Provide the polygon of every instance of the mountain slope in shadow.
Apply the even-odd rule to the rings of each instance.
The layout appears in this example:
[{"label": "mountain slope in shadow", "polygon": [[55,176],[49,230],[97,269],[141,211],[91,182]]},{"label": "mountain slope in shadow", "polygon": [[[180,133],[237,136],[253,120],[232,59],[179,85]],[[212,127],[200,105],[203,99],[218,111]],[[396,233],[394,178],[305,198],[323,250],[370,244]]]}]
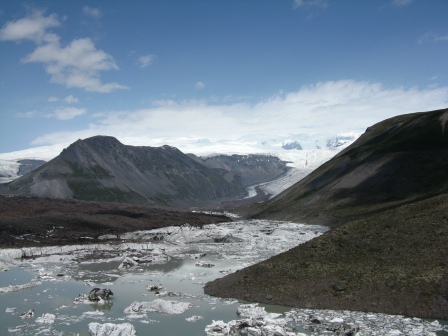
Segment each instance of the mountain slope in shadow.
[{"label": "mountain slope in shadow", "polygon": [[301,181],[268,202],[243,209],[247,216],[255,218],[284,219],[311,224],[323,224],[334,228],[322,236],[265,261],[207,284],[204,291],[208,294],[304,308],[357,310],[414,316],[448,319],[448,109],[398,116],[373,125],[353,144]]},{"label": "mountain slope in shadow", "polygon": [[69,146],[57,157],[31,172],[11,182],[0,187],[0,193],[7,194],[93,201],[105,201],[149,204],[180,207],[212,205],[222,200],[244,196],[244,190],[237,176],[226,180],[219,171],[206,167],[175,148],[168,146],[156,147],[140,147],[123,145],[116,138],[105,136],[96,136],[83,140],[79,140]]}]

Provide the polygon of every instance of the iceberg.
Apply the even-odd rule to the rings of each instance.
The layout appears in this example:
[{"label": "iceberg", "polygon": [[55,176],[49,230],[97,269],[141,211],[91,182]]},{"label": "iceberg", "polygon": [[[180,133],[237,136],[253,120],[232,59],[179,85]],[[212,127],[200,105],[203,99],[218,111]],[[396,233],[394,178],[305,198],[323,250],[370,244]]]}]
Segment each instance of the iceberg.
[{"label": "iceberg", "polygon": [[134,301],[131,305],[124,309],[124,313],[129,314],[139,314],[149,312],[156,312],[168,314],[180,314],[184,312],[190,308],[191,304],[186,302],[172,301],[166,301],[161,299],[157,299],[149,302],[142,302]]},{"label": "iceberg", "polygon": [[108,323],[102,324],[95,322],[93,322],[88,324],[89,332],[89,336],[136,336],[136,332],[134,326],[129,323],[118,324]]}]

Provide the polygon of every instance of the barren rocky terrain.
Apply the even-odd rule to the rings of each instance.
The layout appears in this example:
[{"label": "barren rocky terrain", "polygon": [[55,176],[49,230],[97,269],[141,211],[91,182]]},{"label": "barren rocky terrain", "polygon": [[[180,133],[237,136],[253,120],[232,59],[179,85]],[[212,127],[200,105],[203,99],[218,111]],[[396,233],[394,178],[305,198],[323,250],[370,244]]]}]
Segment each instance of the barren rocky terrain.
[{"label": "barren rocky terrain", "polygon": [[142,205],[134,205],[115,203],[75,201],[32,197],[10,197],[0,196],[0,248],[16,248],[34,246],[63,245],[98,242],[98,236],[109,233],[114,234],[140,230],[146,230],[168,226],[182,225],[187,223],[193,226],[201,226],[206,224],[225,222],[231,220],[223,215],[212,215],[196,212],[160,208]]}]

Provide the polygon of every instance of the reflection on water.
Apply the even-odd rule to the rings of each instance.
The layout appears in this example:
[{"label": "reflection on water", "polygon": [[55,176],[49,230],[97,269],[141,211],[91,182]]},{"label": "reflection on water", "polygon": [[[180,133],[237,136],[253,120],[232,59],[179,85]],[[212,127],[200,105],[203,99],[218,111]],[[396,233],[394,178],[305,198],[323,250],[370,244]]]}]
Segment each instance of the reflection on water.
[{"label": "reflection on water", "polygon": [[[115,323],[129,322],[134,325],[138,335],[204,335],[205,326],[213,320],[230,320],[238,318],[236,314],[237,302],[209,297],[203,293],[203,284],[223,274],[219,271],[225,271],[232,267],[232,262],[215,258],[209,258],[216,266],[212,268],[195,267],[196,260],[173,259],[168,264],[146,265],[126,271],[119,271],[117,262],[81,264],[69,272],[73,276],[55,277],[34,288],[1,295],[0,307],[0,334],[10,333],[12,335],[35,335],[40,332],[44,335],[52,335],[57,331],[69,335],[88,335],[88,323],[95,321],[102,323],[110,322]],[[161,292],[176,292],[181,294],[177,297],[160,297],[164,299],[187,302],[192,306],[185,312],[178,315],[161,314],[156,312],[147,313],[144,318],[132,319],[122,311],[134,301],[151,301],[159,298],[155,292],[147,291],[146,286],[162,283],[165,288]],[[114,294],[109,304],[73,304],[74,299],[80,294],[88,294],[94,285],[95,287],[110,288]],[[24,283],[39,275],[39,270],[29,268],[14,268],[0,275],[0,288],[13,283],[12,278],[17,284]],[[33,321],[44,313],[56,314],[56,319],[53,325],[39,325]],[[18,315],[31,309],[35,310],[35,316],[27,320],[21,320]],[[197,322],[189,322],[185,319],[195,315],[205,317]],[[289,308],[270,306],[269,311],[284,312]],[[15,308],[13,312],[6,313],[7,308]],[[87,312],[99,312],[94,315],[88,315]]]},{"label": "reflection on water", "polygon": [[[214,225],[200,229],[187,227],[159,229],[159,235],[170,232],[163,244],[155,246],[154,250],[132,250],[108,252],[109,259],[86,261],[73,255],[68,258],[61,258],[28,260],[16,267],[0,274],[0,288],[6,289],[36,281],[38,285],[28,288],[0,294],[0,335],[71,335],[88,336],[88,324],[92,322],[119,324],[129,322],[135,327],[138,335],[205,335],[204,328],[215,320],[229,321],[241,318],[235,313],[242,302],[211,297],[203,293],[203,285],[209,281],[286,250],[302,242],[313,238],[325,231],[322,227],[267,221],[241,221],[218,226]],[[187,303],[191,306],[181,314],[169,314],[157,312],[147,312],[137,316],[123,312],[134,302],[150,302],[157,299]],[[94,288],[110,288],[114,294],[106,304],[94,303],[73,303],[80,294],[88,294]],[[55,321],[51,324],[36,323],[36,318],[44,314],[55,314]],[[269,313],[283,313],[290,311],[289,307],[263,305]],[[129,268],[123,267],[122,262],[125,257],[142,258],[135,266]],[[34,309],[34,316],[28,319],[21,319],[20,314]],[[210,268],[196,266],[198,260],[215,264]],[[149,291],[146,287],[161,284],[165,287],[158,291]],[[164,257],[145,259],[149,254],[161,251]],[[185,320],[194,316],[204,317],[193,322]],[[296,331],[310,335],[299,324]],[[441,332],[437,335],[447,335]]]}]

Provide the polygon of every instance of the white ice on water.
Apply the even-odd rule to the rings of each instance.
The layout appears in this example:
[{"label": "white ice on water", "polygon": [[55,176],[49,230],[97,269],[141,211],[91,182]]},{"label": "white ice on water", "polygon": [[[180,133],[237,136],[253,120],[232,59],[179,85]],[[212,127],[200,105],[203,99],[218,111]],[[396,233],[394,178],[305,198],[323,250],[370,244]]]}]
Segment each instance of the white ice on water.
[{"label": "white ice on water", "polygon": [[136,301],[132,302],[130,306],[129,306],[124,309],[124,313],[129,314],[144,314],[148,312],[155,312],[169,314],[180,314],[184,312],[191,307],[191,304],[186,302],[174,301],[165,300],[158,299],[148,302],[140,302]]},{"label": "white ice on water", "polygon": [[221,320],[213,322],[205,327],[205,331],[208,336],[214,336],[263,335],[267,336],[288,335],[303,336],[307,334],[296,331],[294,326],[298,325],[309,331],[313,335],[345,335],[368,336],[391,336],[395,335],[420,336],[436,336],[436,332],[442,330],[443,326],[437,321],[427,321],[417,318],[409,318],[399,315],[376,314],[363,312],[349,311],[294,309],[284,314],[284,317],[266,312],[264,307],[260,307],[256,304],[246,304],[239,307],[237,311],[240,316],[246,318],[225,322]]},{"label": "white ice on water", "polygon": [[102,324],[95,322],[91,322],[88,326],[90,336],[135,336],[136,334],[135,328],[132,324],[128,323],[117,324],[109,323]]},{"label": "white ice on water", "polygon": [[[328,229],[325,227],[300,224],[289,222],[258,220],[237,220],[217,225],[211,224],[199,228],[186,225],[179,227],[168,227],[155,230],[130,233],[119,236],[122,242],[118,245],[103,244],[0,250],[0,261],[4,261],[4,265],[28,265],[38,273],[38,279],[33,280],[28,284],[3,287],[0,292],[10,292],[14,290],[22,290],[43,281],[64,281],[65,277],[58,273],[58,267],[62,267],[67,271],[78,264],[115,263],[118,272],[132,272],[137,271],[143,262],[168,263],[174,258],[181,259],[201,259],[200,265],[209,265],[220,260],[228,262],[232,270],[226,272],[232,272],[278,254],[320,235]],[[359,326],[358,336],[373,335],[392,335],[399,332],[404,335],[435,335],[435,331],[443,328],[436,322],[379,314],[339,311],[293,310],[282,316],[267,313],[263,308],[256,305],[241,305],[237,312],[241,319],[227,322],[214,320],[205,330],[206,335],[304,335],[293,328],[294,324],[312,328],[317,327],[310,322],[317,318],[322,326]],[[185,312],[192,306],[186,293],[163,292],[157,294],[158,299],[151,301],[133,301],[123,312],[126,319],[136,320],[140,323],[148,323],[148,313],[169,314],[180,314]],[[135,330],[132,324],[89,323],[89,335],[134,335]],[[105,318],[93,312],[77,318]],[[225,301],[205,296],[210,304],[225,303]],[[200,317],[195,315],[185,319],[189,322],[199,321]],[[41,317],[41,321],[52,321],[48,314]],[[105,271],[105,275],[118,276],[112,271]],[[312,335],[322,335],[319,330]],[[60,315],[56,315],[56,320],[61,319]],[[20,330],[19,326],[10,330]],[[32,257],[21,260],[23,256]],[[92,286],[99,286],[92,281]],[[169,300],[175,296],[177,300]],[[11,308],[11,314],[15,314]]]}]

